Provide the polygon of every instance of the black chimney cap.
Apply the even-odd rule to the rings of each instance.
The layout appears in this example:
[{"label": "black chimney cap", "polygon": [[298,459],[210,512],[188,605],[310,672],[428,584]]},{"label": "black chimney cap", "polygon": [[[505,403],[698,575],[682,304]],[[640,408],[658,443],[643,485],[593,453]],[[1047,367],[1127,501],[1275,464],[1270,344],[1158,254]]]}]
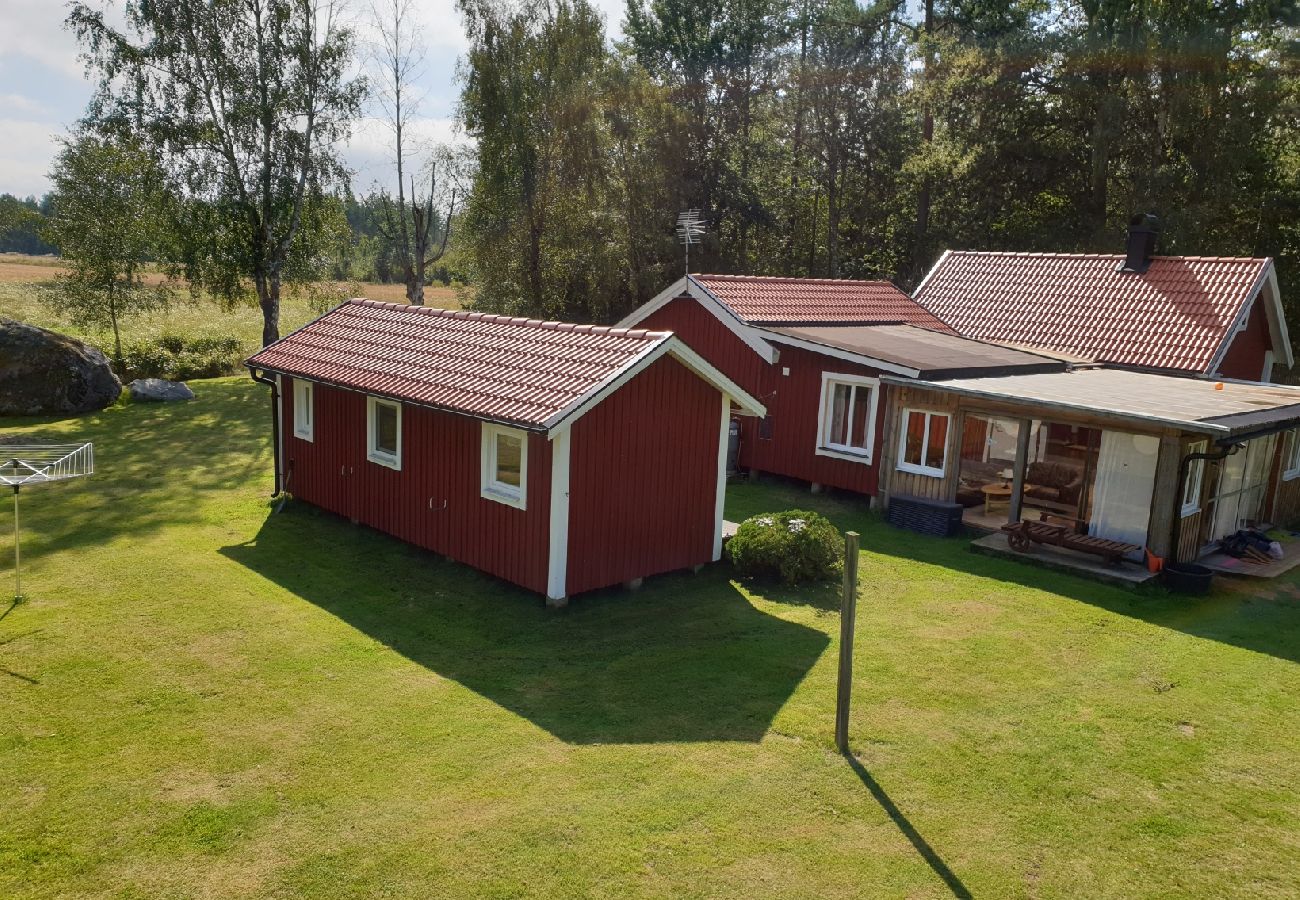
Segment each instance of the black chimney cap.
[{"label": "black chimney cap", "polygon": [[1124,260],[1117,268],[1118,272],[1141,274],[1146,272],[1154,255],[1160,230],[1160,220],[1154,213],[1136,214],[1130,221],[1126,245],[1126,255]]}]

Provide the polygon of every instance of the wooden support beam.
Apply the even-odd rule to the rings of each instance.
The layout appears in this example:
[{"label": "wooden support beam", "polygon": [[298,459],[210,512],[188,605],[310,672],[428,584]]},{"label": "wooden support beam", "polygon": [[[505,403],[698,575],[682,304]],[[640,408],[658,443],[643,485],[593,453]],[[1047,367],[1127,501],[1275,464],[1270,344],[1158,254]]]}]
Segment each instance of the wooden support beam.
[{"label": "wooden support beam", "polygon": [[1008,522],[1019,522],[1022,516],[1023,492],[1028,461],[1029,443],[1031,438],[1032,424],[1032,419],[1018,419],[1016,456],[1013,468],[1013,481],[1009,507]]}]

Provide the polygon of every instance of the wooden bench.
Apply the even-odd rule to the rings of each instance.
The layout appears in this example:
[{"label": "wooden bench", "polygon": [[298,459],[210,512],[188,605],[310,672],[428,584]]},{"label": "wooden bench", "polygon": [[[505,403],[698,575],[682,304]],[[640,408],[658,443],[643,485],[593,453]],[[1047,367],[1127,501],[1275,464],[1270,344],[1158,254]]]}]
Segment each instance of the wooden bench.
[{"label": "wooden bench", "polygon": [[1009,546],[1017,552],[1030,552],[1034,543],[1058,547],[1101,557],[1110,565],[1118,565],[1125,556],[1140,550],[1139,546],[1122,542],[1080,534],[1074,526],[1027,519],[1021,522],[1007,524],[1001,529],[1006,532]]}]

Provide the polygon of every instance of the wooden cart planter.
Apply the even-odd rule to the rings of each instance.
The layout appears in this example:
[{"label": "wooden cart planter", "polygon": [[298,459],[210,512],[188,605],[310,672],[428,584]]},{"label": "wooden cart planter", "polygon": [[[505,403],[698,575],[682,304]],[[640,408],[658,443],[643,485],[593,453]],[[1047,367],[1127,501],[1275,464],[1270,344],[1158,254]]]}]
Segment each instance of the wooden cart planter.
[{"label": "wooden cart planter", "polygon": [[1009,546],[1017,552],[1027,553],[1031,551],[1034,544],[1053,546],[1102,557],[1109,565],[1118,565],[1124,557],[1141,549],[1137,545],[1079,534],[1072,527],[1043,521],[1026,520],[1022,522],[1004,525],[1002,529],[1006,533]]}]

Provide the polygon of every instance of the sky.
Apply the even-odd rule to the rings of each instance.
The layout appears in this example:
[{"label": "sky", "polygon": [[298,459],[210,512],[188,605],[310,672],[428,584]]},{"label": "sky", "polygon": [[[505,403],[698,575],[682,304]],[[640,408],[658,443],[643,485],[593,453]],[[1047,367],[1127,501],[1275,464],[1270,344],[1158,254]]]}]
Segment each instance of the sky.
[{"label": "sky", "polygon": [[[68,10],[62,0],[0,0],[0,139],[0,193],[40,196],[49,190],[48,170],[58,149],[58,137],[66,134],[83,112],[93,87],[87,79],[74,36],[61,27]],[[459,89],[455,79],[456,63],[466,49],[466,38],[453,0],[418,0],[416,7],[426,55],[416,87],[421,103],[411,129],[416,141],[431,142],[464,139],[454,133],[454,112]],[[374,107],[356,126],[343,156],[353,173],[353,188],[362,194],[377,184],[389,187],[393,177],[389,133]],[[610,38],[619,37],[625,0],[592,0],[605,16]],[[353,15],[364,38],[370,0],[351,0]]]}]

